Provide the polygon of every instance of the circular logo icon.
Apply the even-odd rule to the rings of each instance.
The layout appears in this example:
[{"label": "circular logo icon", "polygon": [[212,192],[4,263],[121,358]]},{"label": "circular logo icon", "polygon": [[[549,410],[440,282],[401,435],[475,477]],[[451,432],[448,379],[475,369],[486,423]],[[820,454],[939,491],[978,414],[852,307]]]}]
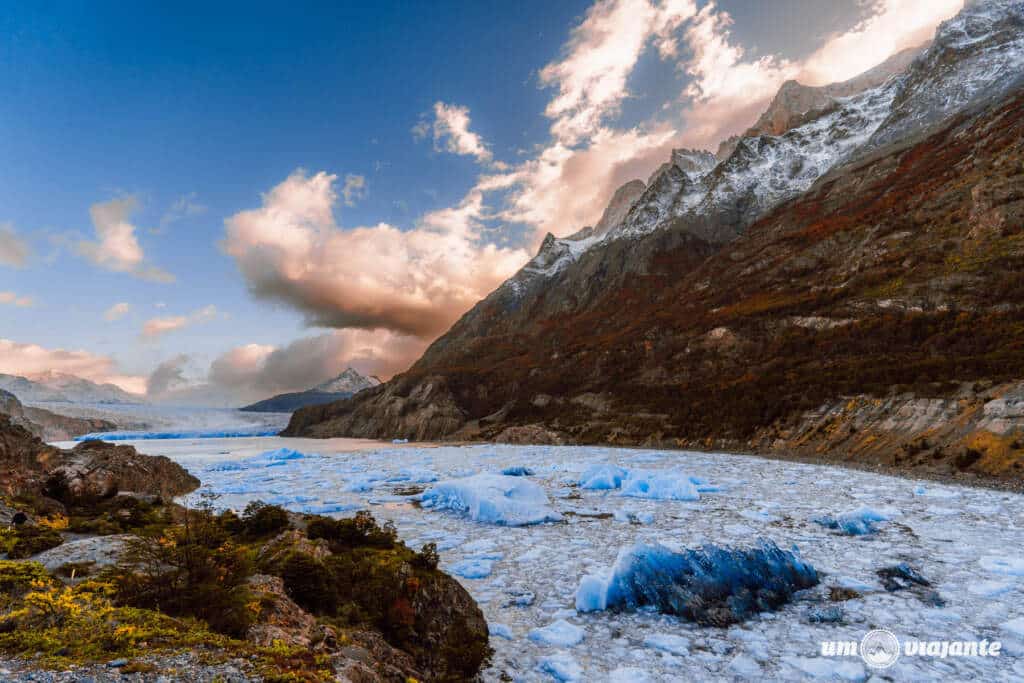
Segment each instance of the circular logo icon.
[{"label": "circular logo icon", "polygon": [[888,668],[896,662],[900,655],[900,644],[898,639],[892,632],[882,629],[877,629],[867,633],[862,640],[860,646],[860,654],[865,663],[870,667],[878,669]]}]

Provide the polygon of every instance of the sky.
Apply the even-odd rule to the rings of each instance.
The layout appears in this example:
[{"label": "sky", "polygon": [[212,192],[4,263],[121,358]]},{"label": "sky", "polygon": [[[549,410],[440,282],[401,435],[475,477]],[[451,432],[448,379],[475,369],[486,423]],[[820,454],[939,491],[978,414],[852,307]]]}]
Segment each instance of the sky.
[{"label": "sky", "polygon": [[313,386],[350,366],[385,379],[407,368],[432,340],[527,261],[547,233],[564,236],[596,222],[617,186],[635,178],[645,179],[679,146],[715,149],[720,141],[752,124],[785,79],[816,85],[852,78],[897,51],[929,39],[938,23],[959,11],[963,0],[640,0],[479,2],[126,3],[97,1],[16,3],[0,14],[0,313],[0,372],[28,376],[52,369],[115,384],[155,400],[231,404]]}]

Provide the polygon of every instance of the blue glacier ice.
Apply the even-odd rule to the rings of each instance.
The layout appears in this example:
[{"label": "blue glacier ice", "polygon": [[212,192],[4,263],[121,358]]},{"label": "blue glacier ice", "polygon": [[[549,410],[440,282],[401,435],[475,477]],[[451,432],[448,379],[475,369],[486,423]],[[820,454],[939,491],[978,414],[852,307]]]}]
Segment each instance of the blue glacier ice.
[{"label": "blue glacier ice", "polygon": [[91,433],[75,437],[75,441],[92,441],[96,440],[109,441],[177,439],[235,438],[240,437],[267,437],[276,436],[280,428],[269,428],[263,424],[258,426],[221,429],[180,430],[160,431],[116,431]]},{"label": "blue glacier ice", "polygon": [[889,516],[869,507],[864,507],[834,516],[828,515],[816,518],[812,521],[827,528],[837,530],[846,535],[865,535],[877,532],[875,523],[889,521]]},{"label": "blue glacier ice", "polygon": [[421,506],[437,510],[450,510],[467,514],[473,520],[485,523],[508,526],[521,526],[553,521],[561,521],[561,515],[551,508],[546,494],[540,486],[526,478],[492,474],[478,474],[468,477],[440,482],[420,496]]},{"label": "blue glacier ice", "polygon": [[610,571],[583,576],[576,591],[575,604],[578,611],[654,608],[663,613],[677,615],[702,624],[723,625],[740,621],[755,613],[776,609],[789,600],[796,591],[818,584],[817,570],[800,559],[796,552],[784,551],[770,541],[762,539],[756,548],[742,549],[711,545],[675,552],[663,546],[638,544],[622,549]]},{"label": "blue glacier ice", "polygon": [[699,500],[700,496],[697,487],[690,476],[674,471],[646,470],[634,470],[629,472],[628,476],[621,484],[621,495],[631,497],[661,500],[694,501]]},{"label": "blue glacier ice", "polygon": [[581,475],[579,479],[579,486],[584,489],[607,490],[619,488],[629,472],[621,467],[605,464],[591,465]]},{"label": "blue glacier ice", "polygon": [[500,473],[507,476],[530,476],[534,475],[534,471],[528,467],[522,466],[512,466],[504,468]]}]

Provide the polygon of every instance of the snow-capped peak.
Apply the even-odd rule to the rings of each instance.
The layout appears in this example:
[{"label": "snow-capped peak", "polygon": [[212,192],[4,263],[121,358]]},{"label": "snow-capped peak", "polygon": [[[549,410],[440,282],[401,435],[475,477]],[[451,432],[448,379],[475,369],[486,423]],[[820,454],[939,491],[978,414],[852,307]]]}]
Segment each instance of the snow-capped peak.
[{"label": "snow-capped peak", "polygon": [[364,389],[372,387],[381,383],[378,379],[371,377],[367,377],[350,367],[336,377],[321,384],[316,386],[314,390],[330,393],[356,393]]}]

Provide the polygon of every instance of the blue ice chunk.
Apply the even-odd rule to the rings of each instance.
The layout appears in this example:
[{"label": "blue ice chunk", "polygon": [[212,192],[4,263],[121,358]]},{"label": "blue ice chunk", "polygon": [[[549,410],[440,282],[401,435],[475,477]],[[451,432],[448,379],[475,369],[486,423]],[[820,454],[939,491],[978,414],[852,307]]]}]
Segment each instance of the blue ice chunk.
[{"label": "blue ice chunk", "polygon": [[842,623],[844,616],[844,611],[842,607],[838,606],[830,606],[826,607],[813,607],[808,610],[807,618],[810,623]]},{"label": "blue ice chunk", "polygon": [[562,618],[548,625],[532,629],[528,634],[528,639],[542,644],[560,647],[572,647],[580,643],[584,639],[585,633],[583,629],[570,623]]},{"label": "blue ice chunk", "polygon": [[789,600],[795,592],[817,584],[818,576],[814,568],[801,560],[795,552],[783,551],[770,541],[762,539],[756,548],[740,549],[709,545],[676,553],[664,546],[638,544],[621,550],[614,566],[607,572],[583,576],[576,593],[576,608],[581,611],[596,611],[610,608],[623,609],[653,608],[663,613],[680,616],[703,624],[720,625],[738,622],[755,613],[776,609]]},{"label": "blue ice chunk", "polygon": [[590,466],[581,475],[579,479],[579,486],[584,489],[599,490],[607,490],[616,489],[621,486],[623,481],[628,476],[628,471],[614,465],[600,464]]},{"label": "blue ice chunk", "polygon": [[440,482],[420,496],[420,500],[424,507],[437,510],[450,510],[467,514],[473,520],[485,523],[508,526],[520,526],[551,521],[561,521],[561,515],[551,508],[547,496],[541,487],[528,479],[494,474],[479,474],[468,477]]},{"label": "blue ice chunk", "polygon": [[696,485],[691,481],[689,476],[674,471],[644,470],[635,470],[630,472],[628,477],[622,482],[620,495],[624,496],[660,500],[696,501],[700,498]]},{"label": "blue ice chunk", "polygon": [[471,558],[457,562],[449,567],[449,571],[455,575],[470,579],[476,579],[485,578],[490,575],[493,567],[494,561],[490,559],[476,558]]},{"label": "blue ice chunk", "polygon": [[504,624],[490,623],[488,624],[489,631],[489,635],[502,638],[507,640],[511,640],[514,638],[513,633],[510,627]]},{"label": "blue ice chunk", "polygon": [[307,505],[302,508],[302,512],[310,514],[318,514],[323,515],[335,513],[347,512],[360,509],[362,506],[357,504],[330,502],[319,504]]},{"label": "blue ice chunk", "polygon": [[522,466],[510,466],[502,470],[501,474],[508,476],[530,476],[534,475],[534,471],[528,467]]},{"label": "blue ice chunk", "polygon": [[299,451],[285,447],[265,452],[260,457],[268,460],[285,461],[302,459],[307,457],[307,455]]},{"label": "blue ice chunk", "polygon": [[888,516],[869,507],[864,507],[834,516],[828,515],[813,519],[814,522],[827,528],[837,530],[846,535],[865,535],[877,532],[876,523],[890,520]]},{"label": "blue ice chunk", "polygon": [[405,438],[397,438],[392,440],[393,445],[394,444],[405,444],[409,443],[409,439]]},{"label": "blue ice chunk", "polygon": [[580,665],[569,653],[563,652],[559,652],[552,655],[543,657],[538,660],[538,669],[543,672],[548,674],[557,681],[570,682],[582,680],[584,675],[584,671]]},{"label": "blue ice chunk", "polygon": [[248,469],[249,465],[242,462],[225,462],[221,463],[215,463],[205,468],[205,471],[210,472],[225,472],[240,471]]},{"label": "blue ice chunk", "polygon": [[642,643],[647,647],[680,656],[688,656],[690,643],[688,639],[680,635],[661,633],[657,633],[646,637]]}]

